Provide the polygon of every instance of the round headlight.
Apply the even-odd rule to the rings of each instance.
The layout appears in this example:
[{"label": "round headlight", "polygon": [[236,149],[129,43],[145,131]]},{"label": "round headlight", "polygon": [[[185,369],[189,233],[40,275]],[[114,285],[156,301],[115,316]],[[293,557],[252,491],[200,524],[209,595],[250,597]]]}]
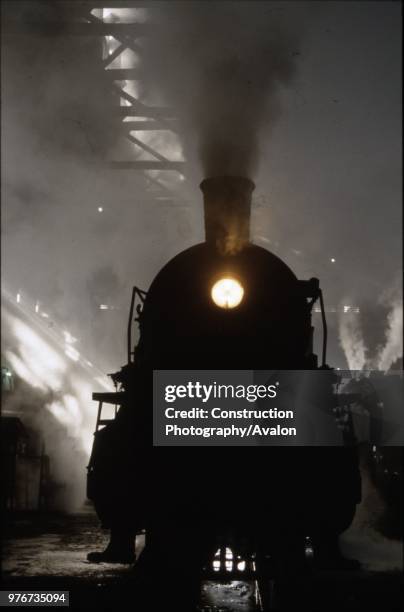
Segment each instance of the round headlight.
[{"label": "round headlight", "polygon": [[211,289],[211,296],[215,304],[221,308],[230,309],[238,306],[242,300],[244,294],[244,290],[241,284],[236,280],[232,278],[223,278],[216,282]]}]

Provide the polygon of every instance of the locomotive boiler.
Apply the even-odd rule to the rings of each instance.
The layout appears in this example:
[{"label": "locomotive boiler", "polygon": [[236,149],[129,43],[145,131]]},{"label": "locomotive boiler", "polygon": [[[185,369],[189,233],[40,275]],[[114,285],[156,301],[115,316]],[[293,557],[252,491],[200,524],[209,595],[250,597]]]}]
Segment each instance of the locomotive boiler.
[{"label": "locomotive boiler", "polygon": [[[111,544],[98,560],[133,560],[133,550],[128,543],[142,530],[146,530],[146,545],[138,564],[140,575],[169,583],[173,576],[182,577],[182,594],[192,599],[204,564],[220,542],[231,542],[236,549],[242,542],[253,551],[287,551],[290,557],[303,551],[303,539],[310,534],[318,557],[338,558],[337,535],[349,526],[360,498],[360,480],[355,447],[209,447],[152,447],[152,370],[323,370],[328,392],[332,391],[336,376],[326,364],[326,327],[321,290],[317,279],[299,280],[288,266],[274,254],[252,243],[250,239],[251,200],[254,184],[247,177],[209,177],[201,183],[204,202],[206,240],[178,254],[160,270],[146,293],[135,289],[132,298],[128,329],[128,363],[112,377],[118,387],[117,394],[93,394],[100,406],[94,443],[88,471],[88,493],[104,526],[111,529]],[[324,339],[320,365],[313,349],[312,307],[318,299],[321,305]],[[120,406],[115,419],[105,424],[101,414],[102,401]],[[132,347],[132,324],[135,313],[140,333],[137,347]]]}]

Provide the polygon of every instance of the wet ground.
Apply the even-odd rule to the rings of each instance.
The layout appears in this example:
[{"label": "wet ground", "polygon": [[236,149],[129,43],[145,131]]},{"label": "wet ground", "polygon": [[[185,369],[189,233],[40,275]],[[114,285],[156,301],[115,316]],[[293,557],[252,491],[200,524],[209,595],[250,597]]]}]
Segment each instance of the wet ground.
[{"label": "wet ground", "polygon": [[104,580],[124,575],[126,570],[124,566],[109,564],[98,565],[87,562],[86,557],[87,553],[92,550],[102,550],[108,544],[108,532],[99,529],[99,522],[93,512],[89,509],[72,515],[45,515],[33,517],[22,516],[15,520],[10,530],[10,535],[3,544],[3,577],[28,578],[43,576],[55,577],[78,578],[91,581]]},{"label": "wet ground", "polygon": [[[130,568],[122,565],[104,564],[100,565],[88,563],[86,557],[87,553],[92,550],[102,550],[108,542],[108,533],[100,530],[98,521],[92,510],[88,508],[73,515],[54,514],[50,515],[20,515],[7,525],[2,552],[2,589],[35,590],[70,590],[70,605],[77,608],[93,603],[103,609],[114,602],[114,592],[118,593],[129,582]],[[111,596],[110,600],[105,599],[109,592]]]},{"label": "wet ground", "polygon": [[[102,609],[112,609],[126,600],[136,604],[136,595],[133,586],[133,567],[113,564],[94,564],[87,561],[86,556],[89,551],[102,551],[108,543],[108,532],[100,530],[97,518],[91,509],[87,508],[75,514],[67,515],[30,515],[15,517],[7,527],[2,552],[2,591],[8,588],[19,590],[69,590],[71,607],[83,608],[90,605]],[[245,582],[236,581],[223,585],[206,581],[202,586],[202,595],[201,604],[204,610],[231,610],[235,612],[252,612],[256,609],[252,600],[253,586]],[[144,537],[138,536],[136,544],[136,552],[138,557],[144,544]],[[167,605],[170,610],[170,594],[167,595]]]},{"label": "wet ground", "polygon": [[[71,515],[49,515],[19,516],[3,530],[2,573],[2,589],[29,590],[70,590],[71,608],[121,609],[124,600],[132,602],[134,610],[144,611],[153,610],[152,595],[150,607],[136,606],[136,591],[133,578],[133,568],[121,565],[88,563],[86,559],[87,552],[91,550],[103,550],[108,540],[108,533],[100,531],[98,521],[91,509],[87,508],[81,512]],[[296,583],[294,588],[298,589],[299,609],[320,610],[402,610],[402,573],[395,571],[366,571],[341,573],[333,572],[311,573]],[[252,612],[257,609],[254,602],[255,588],[252,582],[234,581],[223,584],[206,580],[202,585],[201,609],[205,611]],[[171,593],[167,593],[167,610],[176,610]],[[143,544],[143,538],[139,537],[137,543],[138,554]]]}]

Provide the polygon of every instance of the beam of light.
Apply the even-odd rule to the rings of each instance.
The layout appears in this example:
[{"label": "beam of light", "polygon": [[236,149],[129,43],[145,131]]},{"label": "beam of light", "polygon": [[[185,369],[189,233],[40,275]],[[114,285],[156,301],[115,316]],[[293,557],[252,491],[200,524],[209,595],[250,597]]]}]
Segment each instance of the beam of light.
[{"label": "beam of light", "polygon": [[68,394],[67,394],[59,400],[54,401],[47,405],[48,410],[54,415],[57,420],[68,428],[74,430],[78,429],[81,424],[82,418],[76,398]]},{"label": "beam of light", "polygon": [[20,378],[26,382],[34,388],[39,389],[44,392],[48,391],[47,390],[47,385],[35,376],[25,362],[16,355],[11,351],[6,351],[5,354],[7,360],[19,378]]},{"label": "beam of light", "polygon": [[71,344],[73,344],[77,342],[77,338],[76,338],[67,331],[65,330],[63,330],[63,335],[66,343]]},{"label": "beam of light", "polygon": [[67,346],[65,350],[65,355],[70,359],[73,361],[79,361],[80,355],[80,353],[72,347],[71,346]]},{"label": "beam of light", "polygon": [[66,370],[66,365],[60,355],[53,349],[35,332],[27,325],[12,317],[11,324],[12,331],[19,344],[19,354],[25,365],[30,370],[30,380],[36,379],[36,386],[42,387],[44,383],[49,390],[55,392],[60,391],[62,383],[62,376]]},{"label": "beam of light", "polygon": [[93,378],[95,382],[102,387],[107,391],[115,391],[115,389],[111,381],[105,376],[97,376]]},{"label": "beam of light", "polygon": [[[80,446],[88,456],[91,450],[95,418],[95,411],[91,396],[92,388],[79,373],[69,367],[67,362],[32,330],[27,326],[16,319],[14,324],[11,328],[18,343],[15,351],[7,350],[5,354],[8,362],[18,376],[30,386],[44,393],[44,408],[50,412],[66,429],[68,434],[80,442]],[[113,391],[113,386],[106,377],[99,376],[97,382],[109,391]],[[46,400],[50,393],[52,397],[51,401]]]},{"label": "beam of light", "polygon": [[[3,286],[2,294],[13,308],[12,312],[3,308],[3,335],[6,330],[9,345],[5,351],[6,360],[18,377],[31,387],[41,392],[44,397],[44,409],[50,412],[66,429],[67,434],[78,441],[83,451],[89,456],[92,445],[96,413],[96,409],[92,400],[93,382],[95,377],[98,386],[108,391],[115,391],[113,383],[93,364],[81,356],[67,341],[78,341],[70,333],[54,324],[51,329],[27,307],[15,303],[15,293],[12,297]],[[70,360],[65,353],[68,348],[70,353]],[[24,315],[24,323],[21,319],[20,315]]]}]

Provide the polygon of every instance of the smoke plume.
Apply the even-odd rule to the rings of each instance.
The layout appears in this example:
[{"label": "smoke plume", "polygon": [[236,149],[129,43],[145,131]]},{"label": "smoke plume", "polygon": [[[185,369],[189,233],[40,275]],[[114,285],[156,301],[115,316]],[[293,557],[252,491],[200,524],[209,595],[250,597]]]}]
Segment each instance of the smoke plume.
[{"label": "smoke plume", "polygon": [[152,21],[158,28],[158,34],[146,51],[146,73],[156,76],[166,101],[178,110],[188,137],[185,153],[188,158],[198,154],[204,176],[225,175],[253,176],[257,168],[261,131],[266,137],[280,113],[279,90],[290,82],[296,70],[301,23],[298,29],[299,9],[295,3],[231,2],[197,2],[183,3],[162,3],[150,9]]}]

